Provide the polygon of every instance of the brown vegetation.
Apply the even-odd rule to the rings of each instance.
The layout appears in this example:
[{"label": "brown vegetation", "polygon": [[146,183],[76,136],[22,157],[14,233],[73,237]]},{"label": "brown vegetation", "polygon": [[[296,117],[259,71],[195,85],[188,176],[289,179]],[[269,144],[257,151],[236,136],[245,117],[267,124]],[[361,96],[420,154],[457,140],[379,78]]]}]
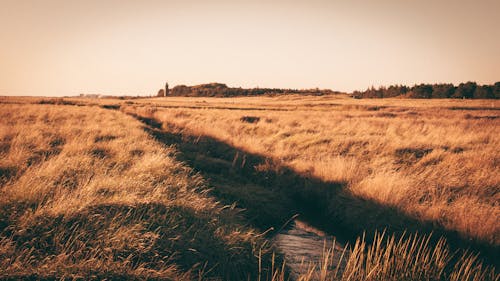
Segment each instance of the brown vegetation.
[{"label": "brown vegetation", "polygon": [[92,279],[136,279],[155,278],[176,280],[191,279],[200,276],[222,279],[241,279],[258,274],[254,249],[265,249],[261,238],[251,229],[242,225],[240,217],[234,209],[224,207],[206,194],[204,179],[173,158],[175,149],[157,144],[142,130],[139,122],[118,112],[92,107],[74,107],[49,105],[0,105],[1,174],[0,219],[0,278],[25,279],[52,279],[69,278]]},{"label": "brown vegetation", "polygon": [[[287,96],[256,98],[191,98],[137,99],[133,101],[100,100],[93,104],[84,99],[39,100],[35,99],[2,99],[0,106],[0,278],[23,279],[55,278],[112,279],[246,279],[287,280],[286,265],[271,257],[267,238],[260,231],[276,229],[298,212],[328,230],[343,228],[352,230],[351,234],[371,233],[386,228],[390,235],[358,237],[343,257],[346,267],[341,269],[331,262],[338,251],[327,250],[322,264],[312,265],[309,273],[298,278],[305,280],[499,280],[494,269],[483,267],[474,254],[454,251],[439,235],[447,235],[464,246],[482,244],[496,254],[500,244],[499,205],[498,146],[499,105],[496,101],[426,100],[355,100],[336,95],[319,97]],[[408,233],[436,231],[433,237],[403,233],[406,227]],[[122,113],[134,115],[139,121]]]},{"label": "brown vegetation", "polygon": [[[171,104],[177,108],[162,109],[169,102],[153,104],[143,107],[126,107],[125,111],[153,118],[163,123],[166,129],[174,127],[183,130],[186,134],[209,136],[247,152],[266,156],[275,161],[276,165],[286,166],[303,175],[308,175],[326,182],[343,183],[350,194],[397,210],[424,223],[430,223],[451,231],[457,231],[464,239],[471,239],[496,246],[500,246],[499,201],[500,179],[498,175],[499,143],[497,133],[499,124],[498,119],[489,117],[498,115],[498,103],[483,101],[473,103],[431,100],[427,101],[375,100],[371,102],[323,97],[297,100],[293,97],[271,99],[241,98],[228,101],[221,99],[204,99],[203,110],[196,110],[199,99],[186,99],[182,102],[190,107],[183,107],[181,99],[172,99]],[[246,122],[246,116],[258,117],[261,122]],[[367,219],[352,214],[352,221]],[[330,206],[330,213],[338,213],[336,206]],[[460,105],[463,110],[454,110]],[[225,110],[224,105],[232,107]]]},{"label": "brown vegetation", "polygon": [[354,91],[353,96],[357,98],[389,98],[393,97],[414,98],[426,99],[433,98],[441,99],[446,98],[480,99],[500,99],[500,81],[492,85],[479,85],[474,82],[468,82],[466,83],[461,83],[457,86],[450,84],[425,84],[415,85],[411,87],[400,85],[394,85],[387,87],[381,87],[377,88],[371,87],[364,91]]},{"label": "brown vegetation", "polygon": [[[435,280],[462,281],[499,280],[500,276],[492,270],[477,263],[477,257],[468,253],[456,256],[451,253],[444,239],[438,240],[436,244],[431,246],[430,237],[416,235],[404,236],[397,240],[394,236],[386,237],[384,233],[376,233],[372,243],[367,244],[364,237],[356,240],[350,251],[346,246],[343,250],[335,249],[335,240],[331,248],[325,248],[322,259],[319,264],[302,264],[308,269],[296,279],[302,281],[317,280],[321,281],[374,280],[385,280],[389,281],[410,280],[426,281]],[[272,281],[285,280],[279,269],[274,271],[276,276]]]},{"label": "brown vegetation", "polygon": [[[402,98],[435,99],[451,98],[470,99],[500,99],[500,82],[490,85],[479,85],[474,82],[467,82],[455,86],[452,84],[421,84],[412,86],[396,85],[392,85],[388,87],[382,86],[377,88],[371,87],[364,91],[354,91],[351,97],[358,98],[391,98],[395,97]],[[334,91],[326,89],[290,89],[268,88],[250,88],[246,89],[242,88],[229,87],[225,84],[219,83],[211,83],[192,86],[179,85],[174,87],[171,92],[171,96],[202,97],[234,97],[276,95],[288,95],[292,94],[309,95],[319,95],[342,94],[341,92]],[[168,87],[166,92],[168,95]],[[165,96],[159,94],[157,96]]]},{"label": "brown vegetation", "polygon": [[335,92],[330,90],[310,89],[306,89],[302,90],[294,89],[265,88],[253,88],[249,89],[229,87],[225,84],[219,83],[211,83],[207,84],[204,84],[192,86],[179,85],[174,87],[171,91],[172,96],[206,97],[225,97],[248,96],[276,95],[291,94],[320,95],[331,94]]}]

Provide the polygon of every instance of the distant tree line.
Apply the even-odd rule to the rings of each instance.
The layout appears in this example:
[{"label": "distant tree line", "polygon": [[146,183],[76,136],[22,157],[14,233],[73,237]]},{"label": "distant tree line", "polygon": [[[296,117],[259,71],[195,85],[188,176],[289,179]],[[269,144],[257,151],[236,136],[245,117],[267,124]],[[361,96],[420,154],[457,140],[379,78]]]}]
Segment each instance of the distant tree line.
[{"label": "distant tree line", "polygon": [[443,98],[488,99],[500,99],[500,81],[492,85],[479,85],[474,82],[468,82],[466,83],[462,83],[457,86],[450,84],[421,84],[410,87],[402,85],[394,85],[387,87],[381,87],[377,88],[371,87],[364,91],[356,91],[352,94],[354,98],[387,98],[394,97],[417,98],[427,99],[434,98]]},{"label": "distant tree line", "polygon": [[246,96],[276,95],[289,94],[323,95],[339,93],[331,90],[317,89],[290,89],[268,88],[248,88],[250,89],[229,87],[225,84],[219,83],[208,83],[210,84],[205,84],[193,86],[178,85],[170,90],[170,96],[181,96],[204,97],[223,97]]}]

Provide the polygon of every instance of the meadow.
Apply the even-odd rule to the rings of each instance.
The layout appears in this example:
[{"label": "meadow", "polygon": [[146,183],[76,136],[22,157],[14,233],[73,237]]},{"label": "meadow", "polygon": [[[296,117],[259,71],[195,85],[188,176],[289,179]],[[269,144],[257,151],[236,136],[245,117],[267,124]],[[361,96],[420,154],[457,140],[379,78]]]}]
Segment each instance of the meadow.
[{"label": "meadow", "polygon": [[175,150],[157,143],[142,130],[140,122],[119,112],[93,107],[35,104],[2,104],[0,134],[1,144],[0,177],[2,182],[0,208],[0,279],[116,279],[151,279],[190,280],[199,278],[238,279],[257,275],[257,260],[254,255],[255,248],[266,252],[266,242],[251,228],[245,226],[234,209],[221,205],[206,194],[204,179],[174,158]]},{"label": "meadow", "polygon": [[[209,136],[245,151],[262,155],[273,160],[272,166],[286,166],[300,174],[319,179],[324,182],[340,183],[351,196],[365,199],[396,210],[423,223],[427,222],[458,233],[463,237],[496,246],[500,246],[499,201],[500,176],[498,170],[500,160],[498,130],[500,123],[500,103],[495,100],[468,101],[454,100],[403,100],[399,99],[369,100],[354,100],[326,96],[305,98],[293,97],[260,98],[218,99],[166,100],[165,105],[178,107],[162,108],[163,102],[123,108],[139,115],[154,118],[186,134]],[[364,218],[351,217],[346,213],[346,220],[359,221]],[[246,116],[256,117],[253,122],[245,120]],[[330,206],[334,214],[336,207]],[[260,167],[268,170],[274,167]]]},{"label": "meadow", "polygon": [[347,264],[339,272],[331,256],[344,254],[326,248],[322,264],[310,265],[317,270],[296,278],[303,280],[499,280],[494,268],[500,244],[499,145],[498,135],[500,102],[493,100],[422,100],[394,99],[354,100],[342,95],[306,96],[286,96],[250,98],[190,98],[176,97],[126,100],[1,98],[0,182],[1,186],[0,217],[0,278],[51,279],[67,278],[96,279],[151,279],[284,280],[288,278],[286,266],[272,245],[272,234],[298,214],[317,226],[342,238],[351,246],[343,258]]}]

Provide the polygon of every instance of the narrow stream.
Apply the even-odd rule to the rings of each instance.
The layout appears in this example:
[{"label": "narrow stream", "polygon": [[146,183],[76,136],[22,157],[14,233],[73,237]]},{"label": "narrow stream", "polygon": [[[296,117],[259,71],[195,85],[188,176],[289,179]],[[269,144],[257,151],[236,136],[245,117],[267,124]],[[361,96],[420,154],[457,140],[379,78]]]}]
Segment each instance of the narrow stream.
[{"label": "narrow stream", "polygon": [[334,245],[334,252],[333,259],[328,263],[334,266],[328,270],[335,270],[335,267],[340,264],[339,273],[345,266],[345,261],[349,251],[346,251],[345,255],[340,263],[341,256],[344,250],[345,245],[338,242],[334,236],[328,235],[312,226],[300,220],[294,220],[290,228],[285,229],[275,236],[274,242],[279,251],[284,255],[285,261],[291,271],[291,277],[295,280],[299,276],[304,275],[311,271],[312,265],[315,266],[313,274],[315,280],[319,278],[320,268],[323,263],[326,250],[331,249]]}]

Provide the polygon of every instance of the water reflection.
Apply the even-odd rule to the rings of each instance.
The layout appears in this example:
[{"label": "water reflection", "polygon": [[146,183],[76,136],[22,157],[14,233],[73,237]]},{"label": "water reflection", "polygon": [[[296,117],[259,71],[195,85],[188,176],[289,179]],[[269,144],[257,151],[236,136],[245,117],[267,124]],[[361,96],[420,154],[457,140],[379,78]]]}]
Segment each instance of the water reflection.
[{"label": "water reflection", "polygon": [[[326,251],[334,247],[334,252],[333,259],[329,262],[332,266],[328,270],[335,270],[335,267],[338,265],[345,246],[337,241],[334,236],[328,235],[320,230],[315,228],[300,220],[296,220],[292,222],[291,227],[282,231],[276,235],[274,243],[285,258],[286,263],[291,271],[292,278],[296,279],[298,276],[306,274],[314,264],[315,268],[313,275],[319,278],[320,268],[323,262]],[[346,255],[340,263],[340,273],[345,264]]]}]

